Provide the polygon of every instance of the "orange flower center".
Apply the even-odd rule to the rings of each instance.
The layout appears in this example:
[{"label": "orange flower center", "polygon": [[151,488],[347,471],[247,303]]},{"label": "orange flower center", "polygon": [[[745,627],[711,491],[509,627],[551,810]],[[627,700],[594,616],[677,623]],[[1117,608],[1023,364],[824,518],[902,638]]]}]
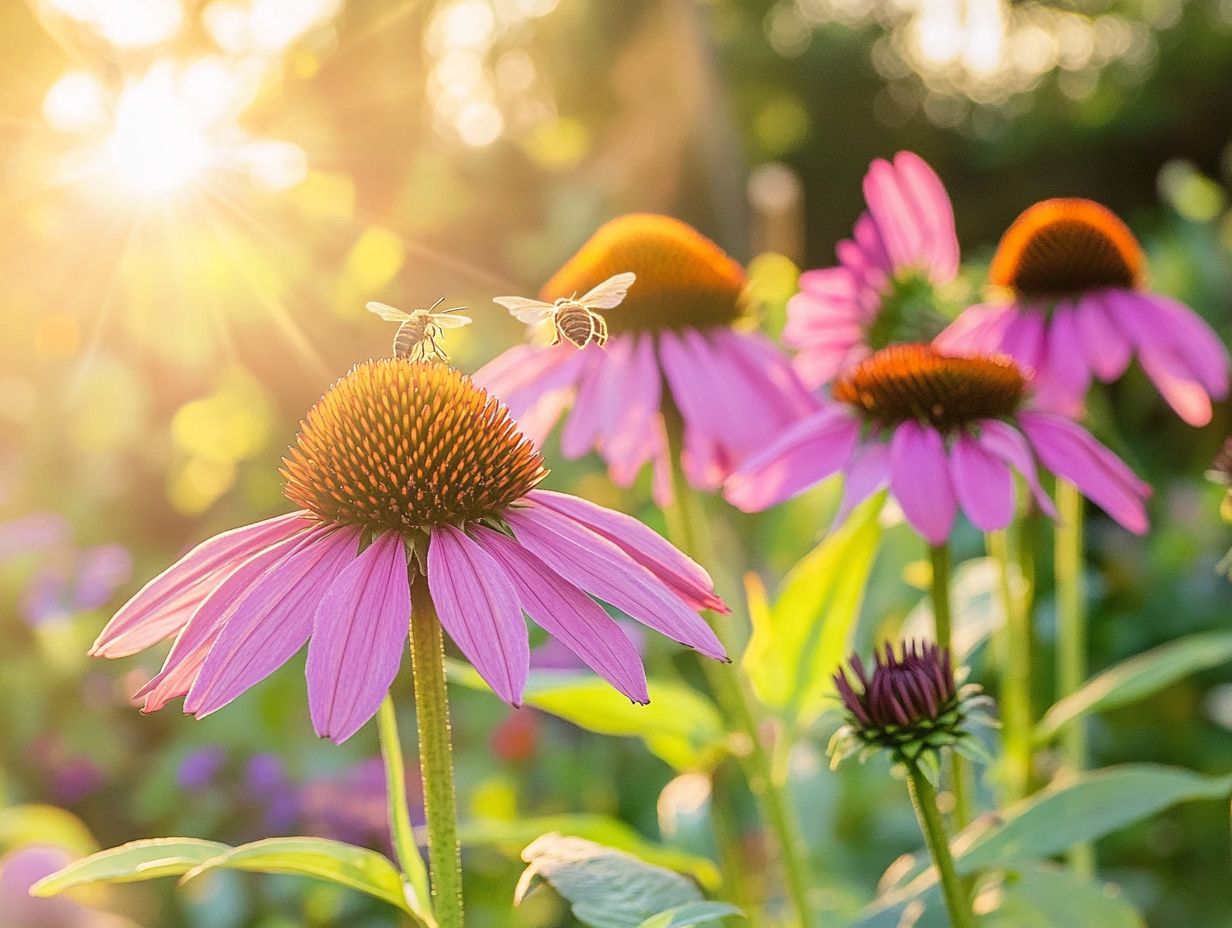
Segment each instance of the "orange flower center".
[{"label": "orange flower center", "polygon": [[363,362],[331,386],[303,418],[297,438],[283,459],[284,495],[328,522],[358,525],[376,531],[390,529],[405,532],[497,516],[531,489],[547,474],[540,453],[519,431],[503,405],[462,374],[444,364],[393,358]]},{"label": "orange flower center", "polygon": [[630,214],[608,222],[546,283],[539,297],[550,302],[562,297],[580,296],[613,275],[632,270],[637,278],[623,302],[612,310],[601,310],[612,334],[727,326],[742,316],[741,295],[746,281],[743,269],[710,240],[679,220],[652,214]]},{"label": "orange flower center", "polygon": [[1137,241],[1122,221],[1104,206],[1086,199],[1050,199],[1033,205],[1020,215],[1005,233],[995,254],[989,274],[991,284],[1009,288],[1027,298],[1053,300],[1100,288],[1133,288],[1140,285],[1144,269],[1144,257]]},{"label": "orange flower center", "polygon": [[880,424],[892,426],[907,421],[925,422],[944,432],[962,428],[983,419],[1007,417],[1016,410],[1025,393],[1026,379],[1017,365],[1006,356],[948,357],[925,344],[898,344],[882,349],[848,371],[834,386],[833,398],[858,408],[868,418]]}]

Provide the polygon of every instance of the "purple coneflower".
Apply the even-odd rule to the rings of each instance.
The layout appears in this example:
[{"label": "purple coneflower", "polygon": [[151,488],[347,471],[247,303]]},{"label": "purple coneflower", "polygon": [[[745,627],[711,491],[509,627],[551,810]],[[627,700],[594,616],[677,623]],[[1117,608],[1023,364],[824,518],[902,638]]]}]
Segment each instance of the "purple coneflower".
[{"label": "purple coneflower", "polygon": [[478,371],[475,381],[504,399],[526,433],[539,443],[572,404],[561,438],[562,454],[574,459],[596,448],[617,484],[627,487],[648,462],[656,463],[656,492],[660,501],[668,499],[668,445],[663,416],[679,417],[684,432],[681,465],[692,487],[716,490],[741,460],[815,405],[786,360],[765,336],[738,328],[745,312],[742,297],[746,281],[743,269],[710,241],[685,224],[665,216],[637,214],[606,223],[541,290],[543,300],[583,293],[617,273],[634,272],[637,279],[620,305],[604,315],[611,335],[605,349],[592,344],[579,351],[571,344],[515,346]]},{"label": "purple coneflower", "polygon": [[988,276],[1003,298],[967,309],[936,341],[947,351],[1004,351],[1035,372],[1040,398],[1066,414],[1079,414],[1092,377],[1106,383],[1119,378],[1135,355],[1166,401],[1189,425],[1202,426],[1211,419],[1211,401],[1228,395],[1228,353],[1218,337],[1198,315],[1180,302],[1145,288],[1146,259],[1131,231],[1108,208],[1087,199],[1050,199],[1033,205],[1019,216],[1001,239]]},{"label": "purple coneflower", "polygon": [[934,546],[946,541],[959,508],[983,532],[1006,528],[1014,514],[1014,471],[1023,477],[1044,511],[1054,514],[1053,504],[1039,483],[1037,464],[1066,479],[1130,531],[1144,533],[1148,524],[1143,502],[1151,491],[1121,461],[1074,421],[1034,407],[1027,377],[1007,356],[948,357],[929,345],[905,344],[884,348],[844,374],[833,386],[831,401],[818,413],[801,421],[747,463],[727,482],[727,499],[746,511],[760,510],[781,501],[840,471],[846,475],[840,519],[860,502],[888,484],[910,525]]},{"label": "purple coneflower", "polygon": [[959,267],[959,251],[951,202],[938,176],[919,156],[903,150],[891,160],[875,159],[864,179],[864,192],[868,210],[856,220],[852,239],[842,240],[836,247],[839,266],[803,272],[799,280],[800,292],[789,301],[784,341],[798,351],[794,364],[804,381],[812,387],[828,383],[845,370],[891,342],[930,340],[945,324],[927,308],[930,288],[953,281]]},{"label": "purple coneflower", "polygon": [[570,496],[534,488],[547,475],[539,451],[518,429],[504,406],[462,374],[442,364],[390,359],[361,363],[333,385],[308,413],[284,462],[285,492],[300,510],[213,537],[142,588],[107,625],[91,653],[120,658],[176,636],[163,668],[138,694],[149,712],[182,695],[186,711],[200,718],[218,710],[283,664],[308,641],[307,678],[311,717],[318,733],[341,742],[373,716],[398,671],[407,640],[412,584],[425,583],[443,627],[501,699],[518,704],[530,663],[524,611],[632,701],[648,701],[644,671],[636,649],[592,595],[707,656],[725,660],[724,649],[696,609],[724,607],[704,570],[636,520]]}]

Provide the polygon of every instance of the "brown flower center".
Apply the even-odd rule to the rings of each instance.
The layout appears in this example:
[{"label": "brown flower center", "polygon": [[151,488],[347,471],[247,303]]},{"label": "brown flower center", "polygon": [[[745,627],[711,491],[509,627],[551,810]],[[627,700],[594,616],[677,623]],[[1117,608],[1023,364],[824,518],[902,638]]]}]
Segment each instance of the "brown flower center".
[{"label": "brown flower center", "polygon": [[1086,199],[1050,199],[1033,205],[1020,215],[1003,236],[989,271],[991,284],[1010,288],[1025,297],[1048,300],[1076,295],[1089,290],[1109,287],[1132,288],[1140,284],[1144,267],[1144,256],[1134,236],[1121,220],[1104,206]]},{"label": "brown flower center", "polygon": [[465,376],[444,364],[393,358],[363,362],[331,386],[302,419],[299,435],[283,459],[284,493],[289,499],[329,522],[407,531],[500,515],[511,504],[522,497],[547,474],[540,453],[519,431],[503,405]]},{"label": "brown flower center", "polygon": [[601,310],[612,334],[726,326],[742,316],[741,297],[745,282],[744,270],[711,241],[681,221],[660,215],[632,214],[608,222],[546,283],[539,296],[546,301],[583,294],[615,274],[632,271],[637,277],[623,302],[612,310]]},{"label": "brown flower center", "polygon": [[858,408],[866,417],[884,425],[894,425],[911,420],[929,423],[942,432],[952,431],[984,419],[1006,417],[1016,410],[1025,393],[1026,379],[1017,365],[1006,356],[947,357],[925,344],[898,344],[884,348],[851,369],[836,383],[833,392],[834,398]]}]

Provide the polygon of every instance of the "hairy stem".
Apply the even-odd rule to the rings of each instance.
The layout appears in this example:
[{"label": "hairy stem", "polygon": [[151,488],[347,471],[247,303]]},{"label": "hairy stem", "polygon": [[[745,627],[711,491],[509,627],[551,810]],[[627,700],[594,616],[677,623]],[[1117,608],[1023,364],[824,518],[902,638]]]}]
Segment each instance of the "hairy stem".
[{"label": "hairy stem", "polygon": [[949,845],[949,840],[937,804],[936,793],[932,785],[913,763],[908,768],[908,787],[913,807],[934,864],[938,872],[945,902],[950,918],[951,928],[975,928],[976,923],[968,894],[956,871]]}]

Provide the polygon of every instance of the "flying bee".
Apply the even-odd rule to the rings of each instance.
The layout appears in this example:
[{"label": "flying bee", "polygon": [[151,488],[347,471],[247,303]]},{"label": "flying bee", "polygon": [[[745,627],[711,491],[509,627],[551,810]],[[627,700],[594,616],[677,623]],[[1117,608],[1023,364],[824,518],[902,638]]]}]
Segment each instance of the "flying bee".
[{"label": "flying bee", "polygon": [[592,342],[603,348],[608,340],[608,326],[604,317],[594,310],[609,310],[618,306],[624,299],[629,288],[635,281],[636,275],[630,271],[612,276],[582,296],[561,297],[552,303],[522,297],[495,297],[494,301],[508,309],[520,322],[530,325],[551,321],[555,331],[554,345],[565,339],[580,350]]},{"label": "flying bee", "polygon": [[393,341],[393,352],[395,357],[419,361],[438,359],[446,363],[450,358],[438,341],[443,335],[443,330],[462,327],[472,322],[471,317],[454,314],[466,308],[462,306],[436,311],[445,298],[441,297],[429,307],[415,309],[408,313],[381,302],[371,301],[366,304],[367,309],[387,321],[400,323]]}]

